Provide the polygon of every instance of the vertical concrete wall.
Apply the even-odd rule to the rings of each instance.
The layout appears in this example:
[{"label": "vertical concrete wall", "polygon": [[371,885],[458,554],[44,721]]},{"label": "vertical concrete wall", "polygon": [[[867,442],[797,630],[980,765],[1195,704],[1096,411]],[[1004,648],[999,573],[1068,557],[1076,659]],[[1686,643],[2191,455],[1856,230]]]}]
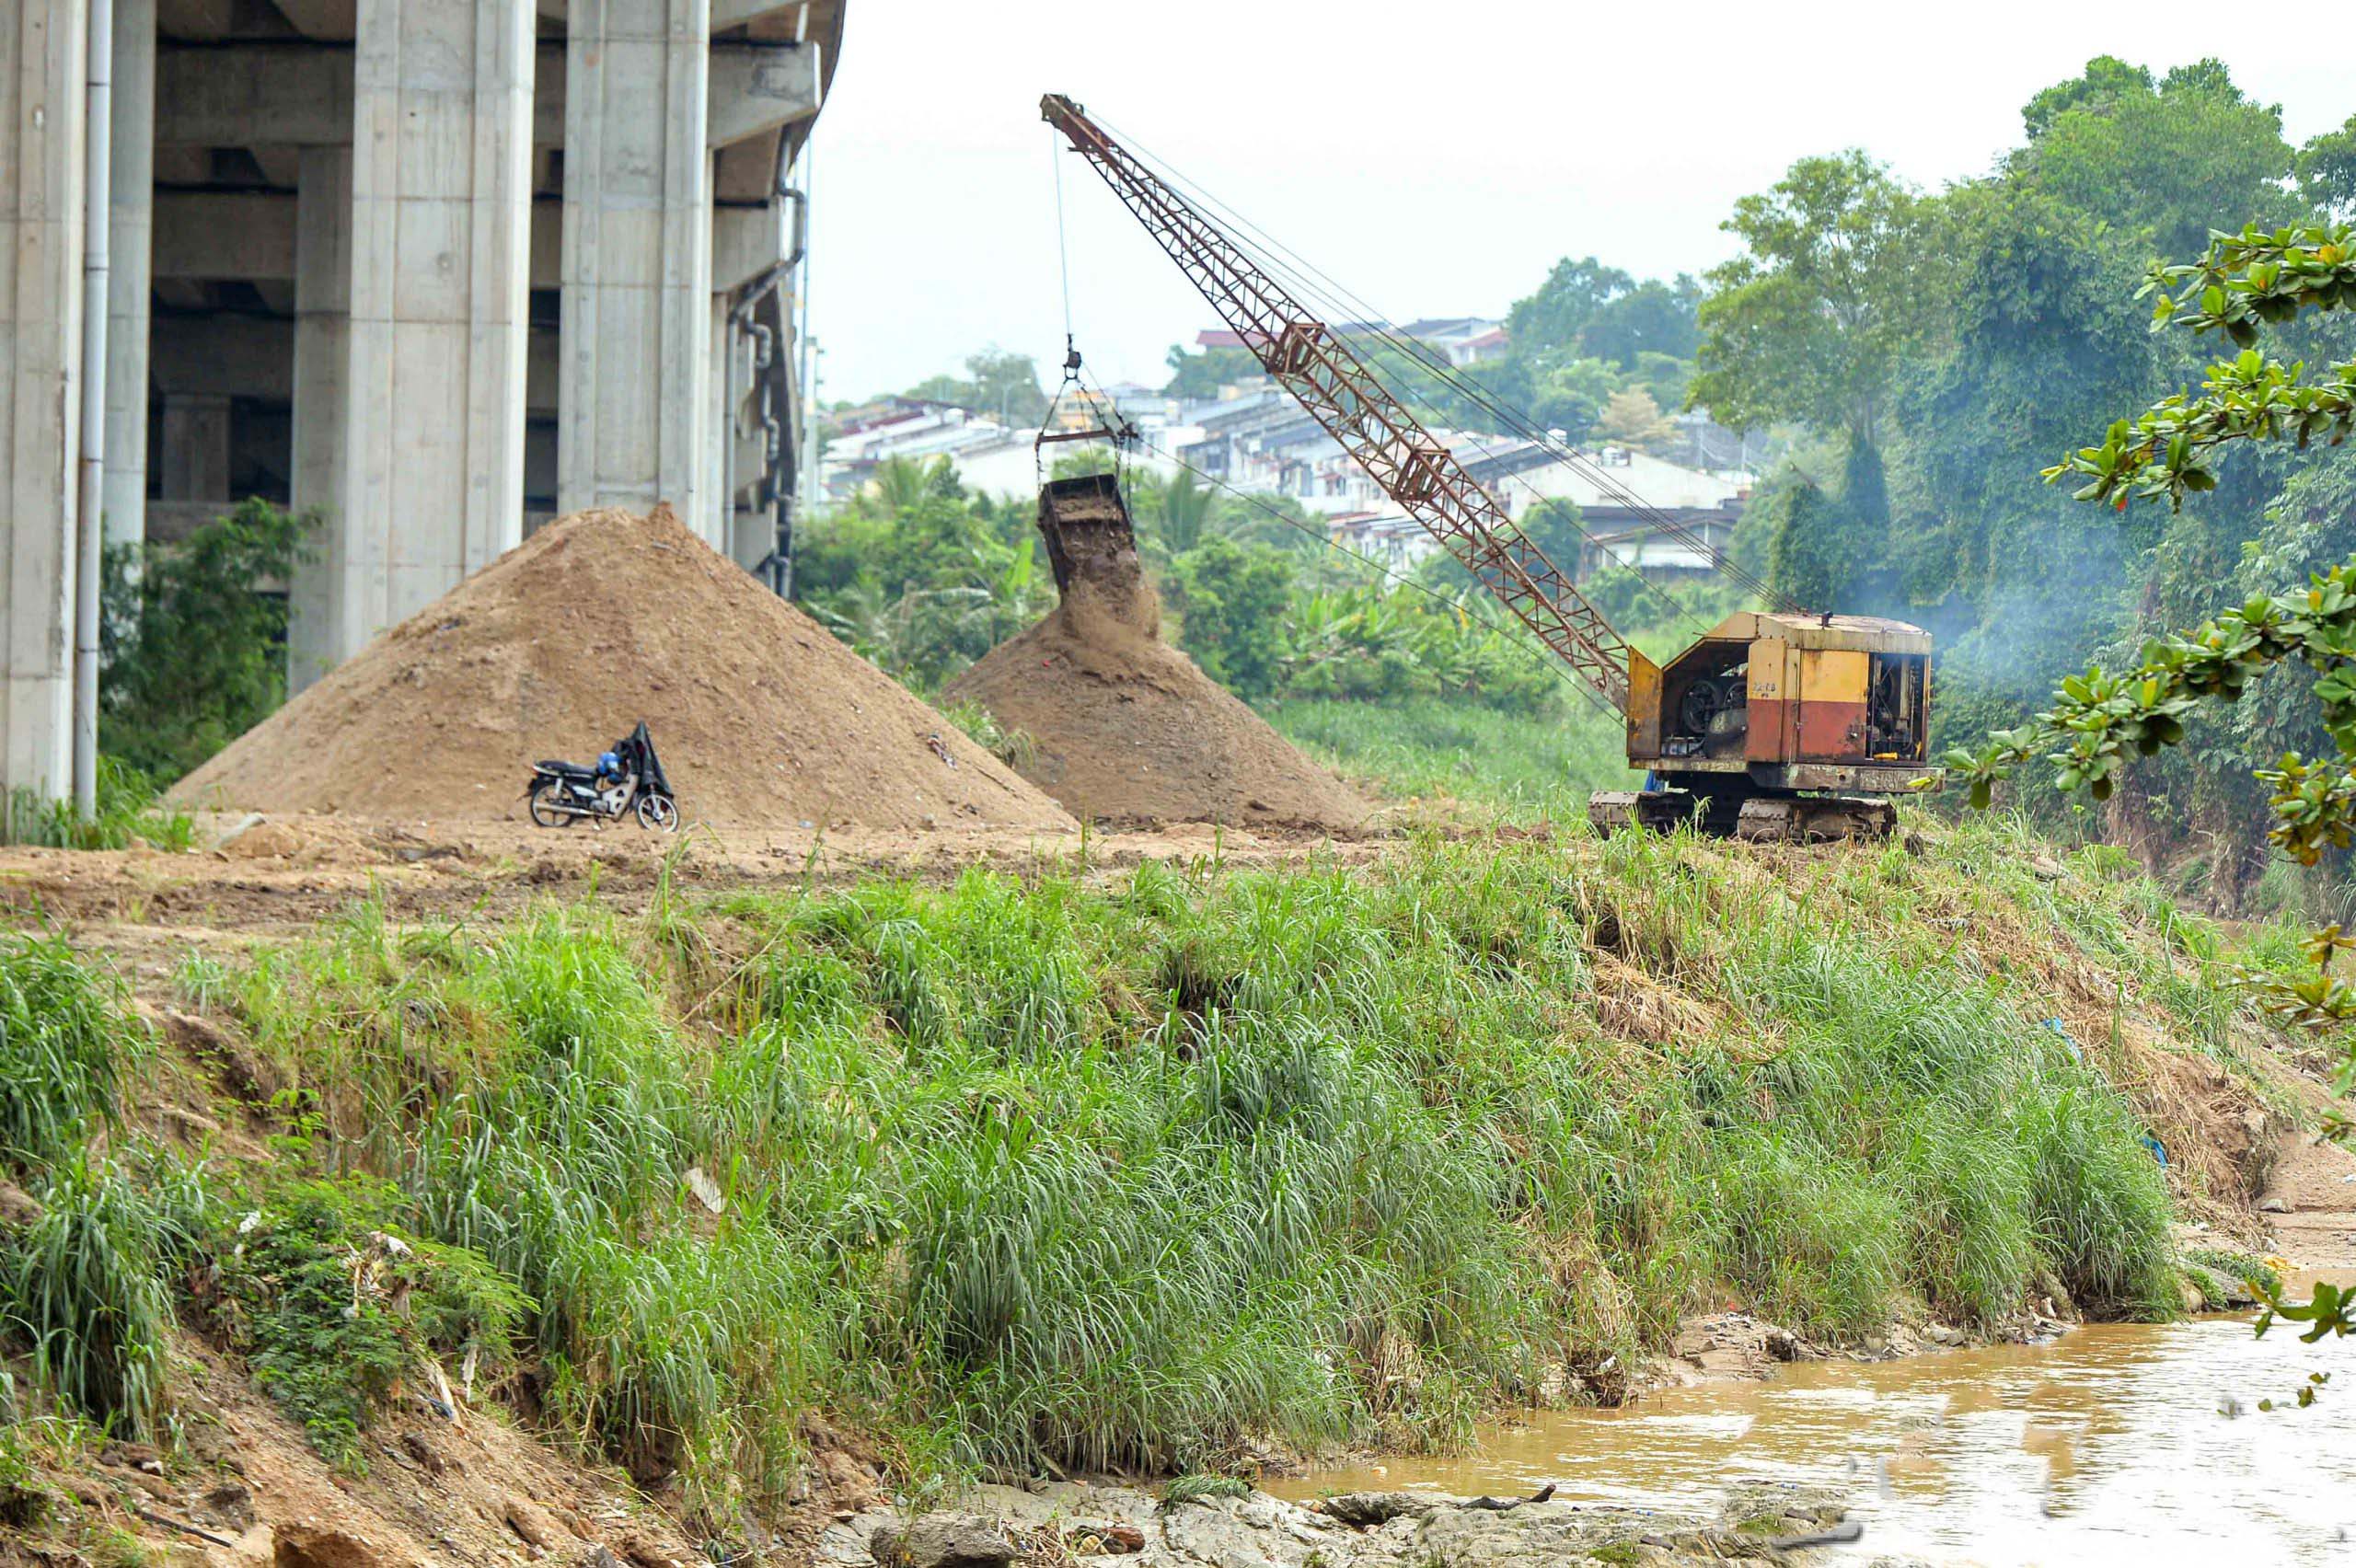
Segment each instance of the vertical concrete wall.
[{"label": "vertical concrete wall", "polygon": [[355,53],[350,306],[341,502],[328,521],[343,553],[329,617],[330,651],[339,660],[355,652],[380,630],[422,607],[521,539],[535,15],[531,0],[360,0]]},{"label": "vertical concrete wall", "polygon": [[137,548],[144,544],[148,436],[149,348],[154,170],[156,0],[113,0],[113,17],[106,409],[102,510],[106,545]]},{"label": "vertical concrete wall", "polygon": [[710,156],[707,148],[710,0],[572,0],[568,14],[559,456],[560,511],[613,503],[643,510],[664,500],[688,525],[710,534],[714,525],[702,495],[710,471],[708,423],[716,417],[710,386]]},{"label": "vertical concrete wall", "polygon": [[316,513],[321,520],[290,586],[289,692],[303,690],[343,657],[333,622],[340,596],[332,590],[347,568],[348,535],[329,522],[342,503],[350,303],[352,161],[349,147],[312,147],[299,155],[296,227],[290,502],[298,514]]},{"label": "vertical concrete wall", "polygon": [[28,790],[46,798],[65,797],[71,785],[71,686],[80,353],[86,13],[81,0],[0,0],[0,790]]}]

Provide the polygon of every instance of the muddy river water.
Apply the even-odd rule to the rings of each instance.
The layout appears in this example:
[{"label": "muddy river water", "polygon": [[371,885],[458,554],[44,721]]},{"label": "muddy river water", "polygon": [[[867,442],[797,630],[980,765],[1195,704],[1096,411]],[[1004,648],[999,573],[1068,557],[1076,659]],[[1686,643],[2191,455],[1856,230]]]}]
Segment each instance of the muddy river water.
[{"label": "muddy river water", "polygon": [[[2356,1563],[2356,1343],[2304,1345],[2280,1325],[2259,1341],[2246,1321],[2214,1318],[2170,1325],[2089,1325],[2049,1345],[1957,1350],[1879,1364],[1818,1362],[1784,1366],[1767,1382],[1726,1382],[1660,1391],[1624,1410],[1563,1412],[1488,1432],[1477,1454],[1443,1460],[1404,1458],[1270,1485],[1293,1498],[1356,1488],[1506,1495],[1553,1482],[1560,1497],[1706,1510],[1735,1479],[1764,1477],[1845,1485],[1865,1529],[1862,1542],[1830,1554],[1833,1562],[1900,1553],[1945,1563],[2030,1564]],[[2337,1374],[2310,1409],[2283,1408],[2312,1370]]]}]

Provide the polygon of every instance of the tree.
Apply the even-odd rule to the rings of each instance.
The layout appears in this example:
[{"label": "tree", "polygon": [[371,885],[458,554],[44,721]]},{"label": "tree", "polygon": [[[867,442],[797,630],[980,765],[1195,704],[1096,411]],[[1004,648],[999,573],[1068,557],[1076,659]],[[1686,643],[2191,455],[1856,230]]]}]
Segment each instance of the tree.
[{"label": "tree", "polygon": [[1597,440],[1652,451],[1677,441],[1678,429],[1663,413],[1648,391],[1635,387],[1624,387],[1611,394],[1593,429]]},{"label": "tree", "polygon": [[1140,484],[1141,520],[1151,522],[1157,542],[1165,552],[1173,556],[1189,551],[1201,543],[1213,511],[1216,491],[1199,483],[1192,470],[1182,467],[1161,481]]},{"label": "tree", "polygon": [[1602,308],[1634,288],[1634,280],[1624,271],[1606,266],[1593,256],[1579,259],[1560,259],[1538,291],[1510,306],[1507,325],[1507,335],[1518,350],[1537,359],[1550,352],[1575,351],[1582,331]]},{"label": "tree", "polygon": [[1594,428],[1615,388],[1617,379],[1605,361],[1575,357],[1533,376],[1531,394],[1524,408],[1542,429],[1561,430],[1572,443],[1582,441]]},{"label": "tree", "polygon": [[[2316,759],[2292,749],[2253,774],[2269,790],[2270,840],[2304,866],[2356,841],[2356,559],[2312,575],[2306,590],[2258,594],[2191,629],[2149,641],[2133,667],[2114,675],[2096,665],[2062,682],[2051,707],[2026,727],[1994,735],[1977,752],[1958,747],[1945,758],[1977,806],[1986,806],[1997,783],[2040,752],[2055,766],[2057,787],[2107,800],[2131,762],[2183,743],[2189,720],[2203,704],[2240,702],[2272,670],[2303,666],[2334,755]],[[2047,479],[2085,478],[2075,499],[2124,507],[2165,496],[2173,507],[2216,486],[2215,465],[2224,451],[2246,442],[2340,443],[2356,421],[2356,360],[2310,386],[2254,346],[2262,327],[2289,323],[2301,312],[2356,309],[2356,227],[2319,225],[2215,237],[2200,262],[2156,269],[2146,290],[2156,294],[2155,324],[2223,334],[2243,347],[2237,357],[2213,366],[2200,396],[2176,395],[2112,427],[2103,444],[2073,451],[2046,471]],[[2316,971],[2307,979],[2252,978],[2268,1006],[2289,1019],[2339,1031],[2341,1094],[2356,1086],[2356,986],[2334,974],[2333,961],[2356,944],[2336,923],[2316,932],[2307,948]],[[2338,1297],[2315,1331],[2351,1332],[2350,1300]]]},{"label": "tree", "polygon": [[1791,419],[1876,441],[1888,383],[1902,350],[1920,327],[1922,202],[1863,151],[1800,159],[1771,191],[1742,198],[1723,228],[1742,237],[1747,251],[1707,273],[1711,293],[1699,307],[1699,371],[1688,394],[1688,405],[1707,407],[1718,421],[1738,430]]},{"label": "tree", "polygon": [[1172,345],[1165,359],[1172,375],[1162,389],[1165,396],[1191,399],[1215,398],[1223,386],[1258,380],[1265,375],[1265,368],[1251,352],[1242,347],[1212,347],[1191,354],[1180,345]]},{"label": "tree", "polygon": [[1171,597],[1181,617],[1180,644],[1211,676],[1249,699],[1273,692],[1282,671],[1284,651],[1283,622],[1292,591],[1293,571],[1288,558],[1268,547],[1213,537],[1172,561]]},{"label": "tree", "polygon": [[2209,214],[2223,212],[2248,213],[2269,222],[2289,217],[2292,200],[2283,188],[2294,160],[2281,135],[2280,109],[2256,103],[2236,88],[2223,64],[2211,58],[2176,68],[2155,82],[2149,72],[2104,56],[2090,63],[2083,78],[2044,90],[2025,111],[2032,141],[2012,157],[2012,167],[2027,179],[2074,207],[2139,234],[2157,255],[2186,255],[2206,241]]},{"label": "tree", "polygon": [[1698,311],[1702,297],[1701,284],[1690,275],[1680,275],[1673,283],[1650,279],[1596,305],[1576,332],[1575,340],[1578,353],[1611,362],[1624,371],[1636,367],[1640,354],[1657,353],[1679,361],[1692,358],[1699,342]]},{"label": "tree", "polygon": [[127,548],[109,555],[102,622],[101,741],[105,753],[163,783],[177,779],[273,711],[285,699],[287,604],[283,596],[261,592],[257,584],[287,579],[305,556],[306,537],[317,526],[316,514],[297,515],[251,498],[228,513],[196,529],[176,546],[146,551],[136,563]]},{"label": "tree", "polygon": [[1016,426],[1034,425],[1044,419],[1051,401],[1039,384],[1035,362],[1031,356],[1001,351],[993,347],[967,357],[965,379],[940,374],[909,388],[904,396],[921,400],[945,403]]},{"label": "tree", "polygon": [[2352,115],[2341,127],[2311,139],[2298,153],[2294,167],[2303,194],[2312,205],[2329,217],[2343,220],[2356,218],[2356,115]]}]

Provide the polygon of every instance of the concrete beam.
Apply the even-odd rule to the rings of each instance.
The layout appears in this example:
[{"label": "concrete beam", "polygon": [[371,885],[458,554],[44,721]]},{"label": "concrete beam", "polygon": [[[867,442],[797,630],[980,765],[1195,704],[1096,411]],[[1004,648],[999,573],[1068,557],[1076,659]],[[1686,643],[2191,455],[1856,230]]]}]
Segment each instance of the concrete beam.
[{"label": "concrete beam", "polygon": [[349,144],[353,122],[352,50],[311,43],[273,43],[207,48],[161,47],[156,62],[156,140],[167,145],[243,146],[265,142],[283,145]]},{"label": "concrete beam", "polygon": [[324,649],[330,663],[347,658],[520,541],[528,313],[529,175],[537,60],[531,0],[362,0],[356,65],[358,133],[353,146],[345,432],[340,499],[328,519],[344,566],[333,574]]},{"label": "concrete beam", "polygon": [[[330,518],[343,502],[349,395],[352,158],[348,149],[321,147],[303,150],[292,248],[296,268],[289,498],[294,510]],[[287,666],[290,693],[304,690],[332,667],[339,658],[330,640],[337,580],[347,568],[348,534],[327,521],[293,574]]]},{"label": "concrete beam", "polygon": [[[334,43],[289,41],[193,48],[164,44],[156,63],[155,141],[161,146],[294,146],[350,144],[353,121],[352,49]],[[723,43],[711,46],[708,144],[718,148],[809,117],[820,109],[816,47],[778,43]],[[535,69],[538,82],[531,114],[532,144],[537,147],[563,147],[567,99],[566,45],[553,40],[537,44]]]},{"label": "concrete beam", "polygon": [[815,115],[820,108],[821,83],[817,48],[812,45],[729,42],[711,45],[708,144],[719,148]]},{"label": "concrete beam", "polygon": [[218,394],[281,400],[292,398],[294,322],[283,318],[223,315],[177,316],[156,316],[152,326],[150,375],[157,389],[166,393]]},{"label": "concrete beam", "polygon": [[796,13],[803,9],[803,0],[711,0],[710,28],[715,33],[775,17],[781,13]]},{"label": "concrete beam", "polygon": [[295,29],[308,39],[350,43],[355,39],[357,25],[357,0],[271,0],[277,8]]},{"label": "concrete beam", "polygon": [[755,207],[714,207],[712,217],[711,287],[715,293],[728,294],[755,279],[782,259],[787,241],[783,202]]},{"label": "concrete beam", "polygon": [[155,197],[153,271],[157,279],[290,281],[296,277],[297,196],[272,191],[201,191],[166,190]]}]

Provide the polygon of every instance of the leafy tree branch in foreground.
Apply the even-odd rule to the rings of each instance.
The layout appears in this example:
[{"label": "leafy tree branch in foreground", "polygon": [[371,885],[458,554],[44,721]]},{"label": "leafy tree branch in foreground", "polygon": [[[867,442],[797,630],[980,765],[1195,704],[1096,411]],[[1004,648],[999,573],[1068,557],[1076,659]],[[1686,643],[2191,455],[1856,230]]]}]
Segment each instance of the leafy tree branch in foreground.
[{"label": "leafy tree branch in foreground", "polygon": [[[2258,596],[2192,628],[2148,641],[2135,668],[2113,674],[2096,665],[2062,682],[2052,707],[2024,727],[1994,734],[1981,750],[1955,749],[1945,759],[1977,809],[1988,805],[1995,784],[2040,753],[2056,767],[2056,787],[2108,799],[2129,761],[2182,743],[2187,715],[2205,702],[2235,703],[2268,672],[2285,665],[2304,673],[2338,755],[2313,759],[2292,750],[2253,775],[2270,790],[2269,839],[2306,867],[2356,841],[2356,560],[2314,574],[2304,590]],[[2261,327],[2291,322],[2301,311],[2356,308],[2356,230],[2323,225],[2213,236],[2201,262],[2154,268],[2145,292],[2158,294],[2154,326],[2224,332],[2243,352],[2212,368],[2200,396],[2175,395],[2045,472],[2049,483],[2069,474],[2089,478],[2076,496],[2122,508],[2131,502],[2213,489],[2217,453],[2235,441],[2344,442],[2356,417],[2356,360],[2313,384],[2254,347]],[[2335,922],[2315,932],[2305,949],[2315,970],[2300,977],[2246,976],[2265,1007],[2289,1021],[2338,1034],[2337,1089],[2343,1097],[2356,1090],[2356,986],[2334,973],[2334,961],[2356,944]],[[2300,1307],[2269,1298],[2275,1314],[2313,1325],[2308,1339],[2356,1332],[2356,1297],[2318,1293]],[[2326,1132],[2346,1137],[2350,1123],[2334,1116]]]}]

